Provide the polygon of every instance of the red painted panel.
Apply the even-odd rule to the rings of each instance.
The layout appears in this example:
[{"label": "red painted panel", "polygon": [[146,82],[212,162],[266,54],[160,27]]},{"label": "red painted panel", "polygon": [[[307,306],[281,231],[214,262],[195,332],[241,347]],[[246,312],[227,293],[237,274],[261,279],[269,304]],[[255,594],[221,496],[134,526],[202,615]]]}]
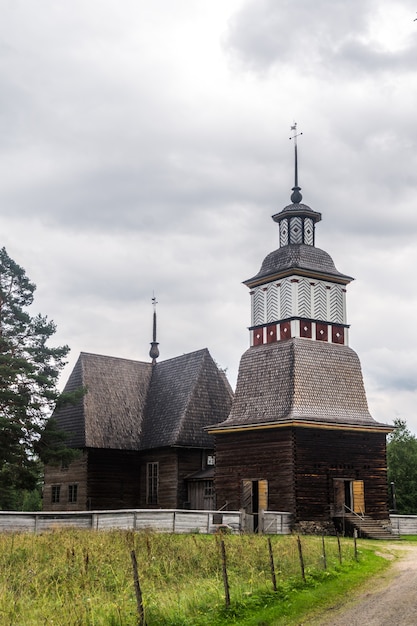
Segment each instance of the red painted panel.
[{"label": "red painted panel", "polygon": [[310,321],[300,320],[300,337],[311,338],[312,336],[312,324]]},{"label": "red painted panel", "polygon": [[283,340],[291,337],[291,326],[290,322],[284,322],[280,324],[280,339]]},{"label": "red painted panel", "polygon": [[344,344],[344,328],[340,326],[333,326],[332,329],[332,342],[338,344]]},{"label": "red painted panel", "polygon": [[316,339],[322,341],[327,341],[328,339],[328,325],[324,323],[318,323],[317,321],[316,326]]},{"label": "red painted panel", "polygon": [[260,328],[253,330],[253,344],[254,346],[263,344],[263,333],[264,329],[263,328]]},{"label": "red painted panel", "polygon": [[272,343],[277,341],[277,329],[276,324],[272,324],[274,325],[269,325],[266,330],[267,334],[267,343]]}]

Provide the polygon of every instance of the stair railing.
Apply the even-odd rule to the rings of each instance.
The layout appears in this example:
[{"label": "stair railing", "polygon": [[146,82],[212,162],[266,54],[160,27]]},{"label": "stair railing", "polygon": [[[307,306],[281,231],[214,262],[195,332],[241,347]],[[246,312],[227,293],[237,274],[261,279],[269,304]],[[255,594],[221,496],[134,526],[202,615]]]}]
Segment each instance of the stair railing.
[{"label": "stair railing", "polygon": [[365,519],[365,515],[362,510],[361,510],[360,514],[356,512],[345,504],[344,503],[344,508],[345,510],[359,518],[362,521],[366,520]]},{"label": "stair railing", "polygon": [[358,513],[345,504],[344,505],[344,516],[346,512],[346,511],[358,518],[359,522],[358,524],[359,528],[358,527],[359,532],[359,536],[362,536],[362,523],[365,519],[365,516],[361,510],[361,514]]}]

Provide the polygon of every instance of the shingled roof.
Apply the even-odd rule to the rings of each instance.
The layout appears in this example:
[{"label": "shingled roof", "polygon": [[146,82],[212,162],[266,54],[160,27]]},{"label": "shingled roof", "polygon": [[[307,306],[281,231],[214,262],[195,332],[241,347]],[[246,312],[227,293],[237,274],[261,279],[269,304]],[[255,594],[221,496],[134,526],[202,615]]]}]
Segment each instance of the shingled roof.
[{"label": "shingled roof", "polygon": [[217,367],[207,349],[204,349],[152,365],[148,363],[82,352],[65,387],[65,393],[84,386],[87,390],[82,400],[73,406],[69,405],[55,411],[53,415],[62,429],[70,435],[69,445],[76,447],[135,450],[175,445],[204,447],[213,445],[212,438],[203,429],[206,425],[223,421],[228,415],[232,399],[232,392],[225,376]]},{"label": "shingled roof", "polygon": [[377,428],[386,426],[375,421],[369,412],[363,382],[359,358],[350,347],[298,338],[292,338],[284,341],[252,347],[242,355],[234,400],[231,412],[227,420],[210,430],[278,424],[297,421],[338,425]]},{"label": "shingled roof", "polygon": [[352,278],[339,272],[336,268],[330,255],[326,252],[318,248],[309,245],[301,244],[292,244],[281,247],[267,255],[262,264],[260,271],[252,278],[243,282],[249,286],[263,281],[269,277],[272,279],[298,272],[305,274],[325,276],[345,284],[351,282]]},{"label": "shingled roof", "polygon": [[207,349],[198,351],[156,364],[154,370],[147,400],[142,447],[147,448],[170,446],[203,447],[212,447],[213,439],[203,430],[208,424],[222,422],[230,411],[233,394],[225,375],[217,367]]}]

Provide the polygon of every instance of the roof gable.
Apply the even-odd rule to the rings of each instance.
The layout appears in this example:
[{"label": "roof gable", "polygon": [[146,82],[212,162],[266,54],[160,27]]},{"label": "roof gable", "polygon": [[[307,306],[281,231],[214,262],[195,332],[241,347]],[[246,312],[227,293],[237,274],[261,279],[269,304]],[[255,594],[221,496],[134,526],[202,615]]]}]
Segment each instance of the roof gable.
[{"label": "roof gable", "polygon": [[87,390],[81,401],[74,406],[67,406],[57,411],[53,415],[62,429],[72,434],[70,445],[77,447],[110,448],[115,449],[138,449],[140,442],[145,403],[152,371],[152,364],[130,360],[82,352],[64,390],[69,391],[85,386]]},{"label": "roof gable", "polygon": [[225,376],[217,367],[207,349],[204,349],[155,364],[153,368],[152,377],[145,413],[142,444],[142,448],[152,448],[170,446],[203,447],[211,447],[213,443],[212,437],[203,430],[208,424],[222,422],[227,416],[231,407],[232,392]]}]

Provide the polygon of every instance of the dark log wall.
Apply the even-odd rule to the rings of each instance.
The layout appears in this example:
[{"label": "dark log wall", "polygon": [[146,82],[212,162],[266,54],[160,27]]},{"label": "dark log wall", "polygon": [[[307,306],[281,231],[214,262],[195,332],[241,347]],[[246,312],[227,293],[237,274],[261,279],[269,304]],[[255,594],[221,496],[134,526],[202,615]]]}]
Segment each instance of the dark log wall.
[{"label": "dark log wall", "polygon": [[137,508],[139,504],[139,469],[138,454],[133,451],[89,449],[88,454],[88,508],[92,510]]},{"label": "dark log wall", "polygon": [[[175,449],[167,448],[165,449],[157,449],[145,452],[141,454],[140,463],[141,467],[140,494],[140,508],[177,508],[177,482],[178,478],[177,455]],[[158,474],[159,478],[158,485],[158,502],[155,504],[148,504],[146,500],[147,488],[146,480],[147,474],[147,463],[155,463],[157,461],[159,470]]]},{"label": "dark log wall", "polygon": [[[82,453],[82,457],[72,463],[66,468],[47,466],[45,470],[43,500],[43,510],[48,511],[67,511],[142,508],[185,508],[188,498],[186,477],[204,468],[209,454],[214,454],[213,450],[174,448],[165,448],[141,453],[133,451],[90,449]],[[158,504],[147,504],[147,462],[157,462],[159,471],[158,492]],[[68,501],[68,485],[77,485],[77,503],[72,503]],[[52,485],[60,485],[60,502],[52,503]]]},{"label": "dark log wall", "polygon": [[183,508],[188,502],[188,486],[186,480],[187,477],[194,473],[198,472],[206,467],[207,458],[207,454],[214,455],[214,449],[209,450],[189,449],[178,449],[178,489],[177,496],[178,508]]},{"label": "dark log wall", "polygon": [[216,465],[215,476],[216,508],[225,507],[230,510],[239,510],[242,506],[242,481],[246,479],[253,480],[268,480],[268,510],[295,512],[292,429],[288,428],[277,429],[257,430],[223,434],[216,435]]},{"label": "dark log wall", "polygon": [[334,479],[364,480],[365,512],[375,518],[385,520],[388,516],[388,503],[385,434],[308,428],[278,428],[280,429],[257,430],[216,435],[216,460],[215,483],[217,508],[227,505],[228,510],[242,508],[242,483],[243,479],[268,481],[268,510],[293,512],[296,520],[328,520],[334,515]]},{"label": "dark log wall", "polygon": [[[87,454],[83,453],[81,457],[73,462],[67,467],[49,465],[45,467],[44,476],[43,503],[43,511],[75,511],[87,509]],[[71,503],[68,501],[69,485],[77,484],[77,503]],[[60,501],[57,503],[52,503],[52,485],[60,485]]]},{"label": "dark log wall", "polygon": [[334,478],[340,478],[350,480],[364,480],[365,512],[376,519],[388,519],[388,498],[386,460],[386,438],[384,433],[358,432],[320,429],[294,428],[296,480],[296,498],[297,502],[296,517],[300,520],[316,520],[327,519],[332,516],[334,509]]},{"label": "dark log wall", "polygon": [[[213,451],[206,451],[198,449],[170,448],[158,449],[141,453],[140,466],[141,464],[140,499],[140,508],[183,508],[188,499],[186,479],[187,476],[202,469],[207,453],[213,453]],[[158,462],[159,472],[158,504],[148,504],[146,501],[146,486],[147,464],[151,462]]]}]

